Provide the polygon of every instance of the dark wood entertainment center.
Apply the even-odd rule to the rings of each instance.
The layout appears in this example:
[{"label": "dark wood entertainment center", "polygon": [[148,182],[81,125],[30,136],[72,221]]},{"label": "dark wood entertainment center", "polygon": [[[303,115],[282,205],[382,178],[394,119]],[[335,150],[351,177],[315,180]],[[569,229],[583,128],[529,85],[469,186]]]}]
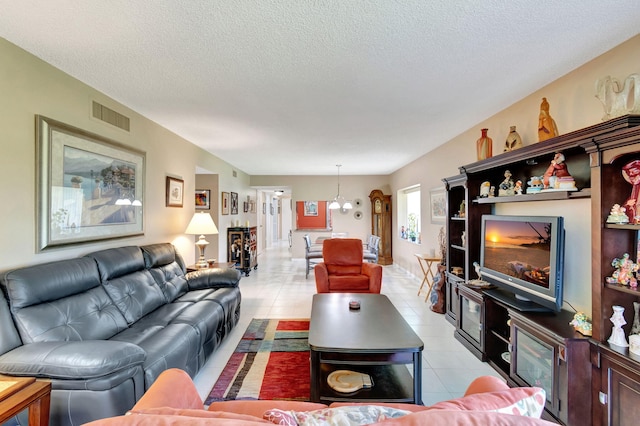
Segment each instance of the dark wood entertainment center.
[{"label": "dark wood entertainment center", "polygon": [[[605,223],[611,207],[616,203],[623,204],[630,194],[631,185],[625,181],[621,173],[622,165],[640,157],[640,116],[621,117],[460,167],[458,175],[443,179],[447,192],[446,318],[456,326],[455,337],[480,359],[489,363],[513,386],[540,386],[547,390],[547,402],[543,417],[564,424],[573,425],[594,424],[611,425],[636,424],[640,414],[640,357],[610,345],[612,305],[625,307],[625,336],[629,335],[633,319],[633,302],[640,302],[640,290],[605,283],[605,278],[613,273],[612,259],[629,252],[635,259],[640,231],[640,225],[613,225]],[[467,285],[469,280],[477,278],[472,263],[480,259],[481,215],[493,213],[494,204],[503,203],[554,200],[570,202],[579,198],[591,198],[591,266],[592,312],[588,312],[593,321],[592,337],[587,337],[575,331],[570,324],[574,311],[564,310],[558,313],[526,313],[515,310],[477,289]],[[514,179],[527,180],[532,176],[542,176],[556,152],[562,152],[579,191],[561,191],[498,197],[480,198],[480,183],[488,181],[495,185],[506,169],[511,171]],[[462,273],[454,274],[451,267],[462,267]],[[465,206],[464,214],[459,214],[463,202]]]}]

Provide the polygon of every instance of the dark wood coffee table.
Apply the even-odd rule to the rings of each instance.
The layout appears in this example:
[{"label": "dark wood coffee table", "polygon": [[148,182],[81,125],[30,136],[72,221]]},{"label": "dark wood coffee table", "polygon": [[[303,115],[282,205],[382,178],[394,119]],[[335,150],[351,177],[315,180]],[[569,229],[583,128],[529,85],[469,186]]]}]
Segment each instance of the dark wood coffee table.
[{"label": "dark wood coffee table", "polygon": [[[311,402],[351,401],[406,402],[422,404],[421,392],[422,382],[422,357],[423,343],[385,295],[375,294],[364,294],[334,293],[332,294],[315,294],[313,298],[309,335],[311,387]],[[374,385],[367,389],[362,389],[348,394],[335,391],[327,384],[327,375],[336,370],[350,370],[371,375]],[[351,310],[348,303],[352,300],[359,300],[361,306],[359,310]],[[411,365],[413,374],[408,370],[407,365]]]}]

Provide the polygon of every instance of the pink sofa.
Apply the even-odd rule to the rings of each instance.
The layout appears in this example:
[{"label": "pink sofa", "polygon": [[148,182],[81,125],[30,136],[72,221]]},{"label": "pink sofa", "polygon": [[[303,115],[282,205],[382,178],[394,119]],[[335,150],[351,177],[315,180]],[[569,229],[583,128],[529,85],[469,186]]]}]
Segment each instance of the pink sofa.
[{"label": "pink sofa", "polygon": [[[356,410],[363,411],[385,410],[384,414],[372,423],[359,423],[409,426],[430,424],[451,426],[458,425],[551,425],[552,423],[525,415],[539,416],[545,401],[544,391],[539,388],[510,388],[499,379],[489,376],[478,377],[468,388],[464,397],[438,403],[428,407],[409,404],[341,404],[335,403],[328,407],[324,404],[291,401],[263,400],[215,402],[205,409],[196,389],[189,376],[182,370],[171,369],[164,371],[138,402],[126,415],[94,421],[87,425],[94,426],[129,425],[239,425],[278,424],[297,424],[287,422],[294,418],[312,417],[329,421],[334,415]],[[402,417],[388,418],[399,414]]]}]

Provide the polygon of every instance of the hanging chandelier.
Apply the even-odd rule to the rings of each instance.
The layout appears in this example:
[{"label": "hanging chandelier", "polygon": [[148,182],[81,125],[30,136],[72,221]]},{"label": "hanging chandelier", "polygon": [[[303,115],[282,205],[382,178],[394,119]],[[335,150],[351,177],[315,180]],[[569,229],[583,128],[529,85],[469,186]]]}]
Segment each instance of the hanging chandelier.
[{"label": "hanging chandelier", "polygon": [[338,189],[337,194],[329,205],[329,209],[333,210],[337,209],[346,210],[352,209],[352,205],[349,201],[344,199],[340,194],[340,167],[343,166],[339,164],[335,166],[338,168]]}]

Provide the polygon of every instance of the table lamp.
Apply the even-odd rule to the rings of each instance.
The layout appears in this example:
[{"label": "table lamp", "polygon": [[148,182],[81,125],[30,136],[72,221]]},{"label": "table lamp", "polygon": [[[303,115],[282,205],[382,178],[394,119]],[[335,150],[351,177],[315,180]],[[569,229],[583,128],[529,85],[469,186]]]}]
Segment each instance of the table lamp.
[{"label": "table lamp", "polygon": [[196,265],[200,268],[206,267],[207,263],[205,259],[205,248],[209,243],[205,238],[205,234],[218,234],[218,230],[210,214],[202,212],[195,213],[188,226],[185,232],[186,234],[199,235],[199,240],[195,243],[200,252],[200,256]]}]

